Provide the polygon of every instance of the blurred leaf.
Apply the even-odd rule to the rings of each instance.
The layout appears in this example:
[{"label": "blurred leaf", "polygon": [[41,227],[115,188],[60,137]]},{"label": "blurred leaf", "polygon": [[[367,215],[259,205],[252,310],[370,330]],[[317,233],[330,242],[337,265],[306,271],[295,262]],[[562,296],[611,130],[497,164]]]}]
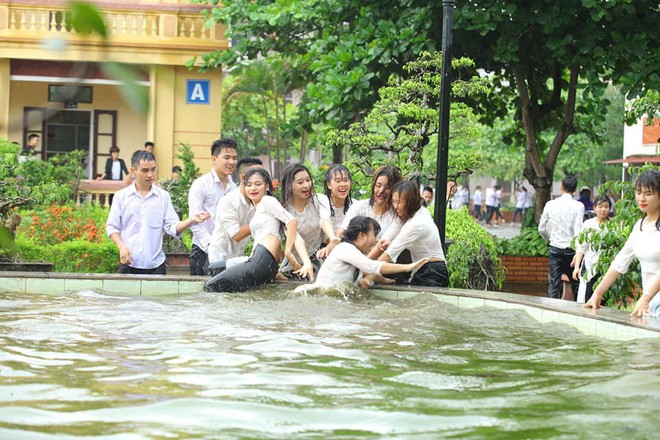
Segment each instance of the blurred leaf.
[{"label": "blurred leaf", "polygon": [[129,65],[112,62],[106,62],[101,65],[103,72],[110,78],[122,82],[119,88],[121,94],[124,99],[131,107],[135,112],[141,115],[146,115],[149,104],[149,98],[148,87],[139,84],[140,78],[137,68]]},{"label": "blurred leaf", "polygon": [[86,35],[96,33],[104,39],[108,37],[107,29],[104,21],[99,9],[90,3],[84,2],[71,1],[69,4],[69,12],[66,16],[66,22],[67,26],[71,26],[78,33]]}]

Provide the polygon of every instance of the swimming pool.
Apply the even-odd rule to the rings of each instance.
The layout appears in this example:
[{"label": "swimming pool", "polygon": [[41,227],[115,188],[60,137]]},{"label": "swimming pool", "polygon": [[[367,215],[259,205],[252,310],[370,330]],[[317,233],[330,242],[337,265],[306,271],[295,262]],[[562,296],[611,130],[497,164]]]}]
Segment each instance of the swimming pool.
[{"label": "swimming pool", "polygon": [[660,342],[656,339],[617,342],[589,336],[559,322],[541,323],[522,310],[485,307],[462,308],[439,301],[429,293],[394,302],[372,297],[346,300],[340,297],[294,295],[286,285],[267,290],[229,295],[202,293],[178,296],[140,297],[97,293],[90,290],[58,295],[3,293],[0,298],[0,438],[105,439],[231,438],[297,439],[436,438],[456,437],[477,438],[652,438],[660,428],[657,411],[660,406]]}]

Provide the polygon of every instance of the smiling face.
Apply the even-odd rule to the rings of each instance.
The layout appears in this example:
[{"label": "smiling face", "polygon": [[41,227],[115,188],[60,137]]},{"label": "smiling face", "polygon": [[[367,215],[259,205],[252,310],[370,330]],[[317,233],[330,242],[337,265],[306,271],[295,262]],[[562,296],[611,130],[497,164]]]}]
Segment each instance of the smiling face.
[{"label": "smiling face", "polygon": [[351,185],[351,180],[347,173],[341,171],[337,171],[327,183],[327,187],[329,190],[332,197],[340,199],[344,202],[350,193]]},{"label": "smiling face", "polygon": [[233,148],[222,148],[216,156],[212,156],[212,166],[215,171],[220,177],[225,178],[233,173],[236,166],[237,160],[237,150]]},{"label": "smiling face", "polygon": [[360,232],[358,238],[354,244],[363,254],[367,255],[376,244],[378,240],[375,232],[372,228],[367,232]]},{"label": "smiling face", "polygon": [[374,204],[380,207],[386,206],[389,202],[391,192],[391,188],[388,177],[383,175],[377,178],[373,188]]},{"label": "smiling face", "polygon": [[311,177],[307,171],[301,170],[295,174],[293,180],[291,188],[293,197],[306,200],[310,197],[312,189],[312,181]]},{"label": "smiling face", "polygon": [[260,174],[253,174],[245,183],[245,191],[248,198],[255,204],[259,203],[266,193],[268,188],[266,183]]},{"label": "smiling face", "polygon": [[657,191],[655,191],[647,187],[636,187],[636,200],[640,210],[648,215],[656,217],[660,211],[660,196]]}]

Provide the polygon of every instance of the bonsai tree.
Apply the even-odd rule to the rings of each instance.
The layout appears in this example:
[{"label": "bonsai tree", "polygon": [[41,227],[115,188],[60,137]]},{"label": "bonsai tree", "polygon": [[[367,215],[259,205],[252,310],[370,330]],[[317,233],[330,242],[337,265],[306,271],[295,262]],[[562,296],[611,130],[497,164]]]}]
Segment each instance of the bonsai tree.
[{"label": "bonsai tree", "polygon": [[0,260],[15,260],[15,248],[14,243],[15,231],[21,221],[21,217],[18,211],[19,207],[43,203],[51,203],[64,200],[71,196],[71,189],[67,186],[50,181],[42,182],[34,186],[27,185],[25,180],[22,176],[22,166],[19,162],[18,157],[20,146],[16,144],[11,144],[5,139],[0,138]]}]

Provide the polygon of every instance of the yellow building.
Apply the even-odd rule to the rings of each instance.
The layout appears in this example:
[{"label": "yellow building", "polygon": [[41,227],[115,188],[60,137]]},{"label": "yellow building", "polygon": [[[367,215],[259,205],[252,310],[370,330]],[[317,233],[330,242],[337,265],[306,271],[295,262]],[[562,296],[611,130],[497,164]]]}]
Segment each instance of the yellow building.
[{"label": "yellow building", "polygon": [[[111,146],[117,145],[127,163],[132,152],[143,147],[146,141],[153,141],[161,178],[169,178],[171,166],[177,163],[176,155],[179,141],[192,145],[199,166],[205,171],[210,168],[210,145],[220,134],[222,75],[220,71],[203,74],[189,70],[183,65],[194,56],[229,47],[220,25],[206,28],[200,5],[190,5],[187,0],[93,0],[102,11],[109,35],[106,41],[97,36],[79,35],[65,24],[66,2],[43,0],[0,0],[0,136],[25,145],[30,134],[35,133],[41,136],[41,158],[76,149],[89,151],[88,169],[89,177],[102,173]],[[110,69],[128,67],[137,74],[135,82],[148,97],[148,109],[141,111],[129,103],[134,96],[125,96],[131,92]]]}]

